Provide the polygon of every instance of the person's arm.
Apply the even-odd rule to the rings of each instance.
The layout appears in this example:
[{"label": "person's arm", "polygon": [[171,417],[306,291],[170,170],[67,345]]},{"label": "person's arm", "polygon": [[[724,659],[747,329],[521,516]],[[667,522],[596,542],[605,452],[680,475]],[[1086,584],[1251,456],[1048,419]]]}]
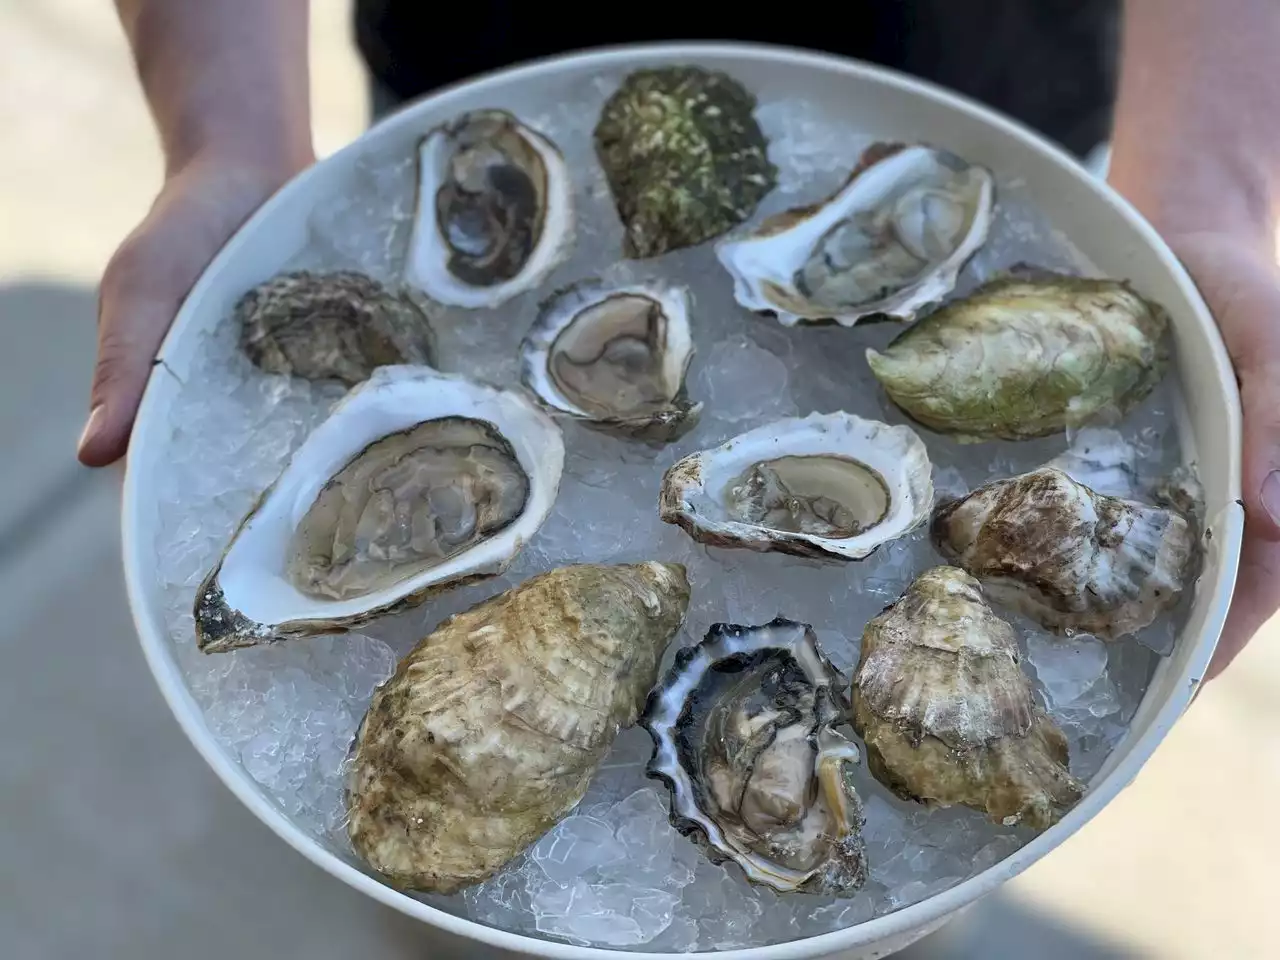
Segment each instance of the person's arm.
[{"label": "person's arm", "polygon": [[217,250],[243,221],[286,180],[313,160],[309,105],[308,0],[116,0],[119,16],[133,51],[140,80],[157,126],[165,161],[165,182],[150,212],[116,252],[105,271],[100,287],[98,359],[91,390],[90,413],[79,446],[79,459],[88,466],[112,464],[125,452],[136,411],[156,352],[182,300]]},{"label": "person's arm", "polygon": [[1125,0],[1120,83],[1116,107],[1109,181],[1151,221],[1188,267],[1215,315],[1240,379],[1244,421],[1245,549],[1232,612],[1210,675],[1220,672],[1280,604],[1280,357],[1280,272],[1276,265],[1277,212],[1280,201],[1280,2],[1267,0]]}]

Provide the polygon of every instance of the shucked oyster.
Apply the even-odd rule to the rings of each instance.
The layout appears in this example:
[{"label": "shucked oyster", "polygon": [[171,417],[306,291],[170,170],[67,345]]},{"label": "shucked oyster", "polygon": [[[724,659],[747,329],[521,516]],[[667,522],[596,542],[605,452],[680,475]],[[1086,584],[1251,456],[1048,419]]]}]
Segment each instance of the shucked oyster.
[{"label": "shucked oyster", "polygon": [[494,307],[540,283],[569,253],[575,234],[571,176],[556,144],[501,109],[469,112],[429,133],[419,145],[417,205],[406,265],[406,280],[439,303],[469,308]]},{"label": "shucked oyster", "polygon": [[226,550],[197,591],[194,614],[198,647],[209,653],[280,639],[339,631],[420,601],[443,589],[502,573],[545,520],[557,494],[564,453],[561,431],[547,415],[518,394],[419,367],[381,367],[346,396],[300,446],[284,470],[240,524]]},{"label": "shucked oyster", "polygon": [[899,335],[883,352],[867,350],[869,366],[895,404],[923,426],[964,440],[1029,439],[1080,426],[1103,413],[1122,414],[1146,397],[1162,377],[1168,364],[1167,313],[1122,282],[1066,276],[1028,269],[988,282],[970,296],[943,306]]},{"label": "shucked oyster", "polygon": [[685,381],[694,350],[690,320],[690,297],[687,289],[654,281],[616,286],[588,280],[560,291],[543,304],[539,317],[521,345],[522,382],[551,409],[616,432],[653,442],[675,440],[697,424],[703,405],[689,401]]},{"label": "shucked oyster", "polygon": [[241,331],[241,346],[252,363],[268,373],[291,375],[311,380],[335,379],[350,386],[365,380],[379,366],[404,364],[434,366],[435,339],[427,315],[403,292],[393,292],[371,277],[352,271],[319,272],[297,271],[278,275],[248,291],[237,303],[233,316]]},{"label": "shucked oyster", "polygon": [[927,520],[933,499],[932,469],[924,443],[909,427],[890,425],[844,413],[814,413],[802,418],[785,418],[744,433],[718,447],[687,456],[668,469],[662,481],[659,506],[661,520],[678,525],[698,541],[720,547],[741,547],[760,552],[776,551],[802,557],[859,560],[871,554],[883,543],[903,536]]},{"label": "shucked oyster", "polygon": [[553,569],[445,621],[402,660],[394,676],[378,689],[358,733],[349,791],[349,835],[357,852],[376,870],[403,888],[447,893],[486,879],[539,838],[578,803],[620,728],[634,723],[656,678],[662,654],[681,624],[691,595],[682,565],[651,562],[631,565],[584,565]]},{"label": "shucked oyster", "polygon": [[922,307],[940,300],[954,288],[960,270],[986,240],[994,206],[994,178],[988,170],[941,150],[919,145],[875,144],[864,153],[844,186],[821,202],[775,214],[741,237],[727,239],[717,244],[717,256],[733,278],[737,303],[753,311],[775,313],[782,324],[831,319],[848,327],[871,315],[911,320]]},{"label": "shucked oyster", "polygon": [[902,597],[869,623],[864,632],[852,696],[854,726],[866,745],[869,769],[878,780],[903,798],[943,805],[961,804],[985,812],[991,820],[1008,824],[1020,822],[1039,830],[1052,825],[1081,798],[1085,788],[1068,772],[1068,747],[1064,735],[1038,705],[1028,679],[1021,669],[1014,630],[984,603],[977,581],[954,567],[935,567],[919,575]]},{"label": "shucked oyster", "polygon": [[643,69],[630,74],[605,104],[594,133],[595,148],[626,232],[623,251],[629,258],[649,258],[706,241],[744,222],[776,184],[777,169],[768,159],[768,143],[754,117],[756,99],[740,83],[724,73],[690,66]]},{"label": "shucked oyster", "polygon": [[851,896],[866,880],[862,806],[849,773],[861,758],[857,747],[833,728],[844,722],[848,708],[843,696],[843,679],[821,651],[811,626],[780,618],[759,627],[715,624],[700,644],[681,650],[658,687],[651,693],[641,721],[653,738],[656,748],[646,772],[669,786],[672,825],[697,842],[714,862],[736,861],[750,881],[782,891]]},{"label": "shucked oyster", "polygon": [[1099,494],[1054,467],[1046,467],[1011,478],[990,482],[958,500],[941,503],[932,517],[932,538],[939,553],[977,577],[990,597],[1057,633],[1086,632],[1104,639],[1116,639],[1140,630],[1175,604],[1182,591],[1196,547],[1188,520],[1172,510]]}]

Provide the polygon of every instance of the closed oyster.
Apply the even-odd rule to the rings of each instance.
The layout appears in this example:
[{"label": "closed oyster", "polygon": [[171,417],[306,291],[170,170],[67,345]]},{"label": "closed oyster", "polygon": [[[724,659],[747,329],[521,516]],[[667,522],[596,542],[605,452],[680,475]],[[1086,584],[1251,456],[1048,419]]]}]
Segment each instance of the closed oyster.
[{"label": "closed oyster", "polygon": [[955,567],[935,567],[919,575],[902,596],[866,626],[852,692],[853,722],[866,747],[869,768],[876,779],[903,798],[946,806],[960,804],[984,812],[992,821],[1006,824],[1021,823],[1041,831],[1053,824],[1082,797],[1085,787],[1069,773],[1067,739],[1035,700],[1031,684],[1021,668],[1013,629],[986,606],[976,580]]},{"label": "closed oyster", "polygon": [[378,872],[404,888],[447,893],[488,878],[545,833],[581,800],[595,771],[608,752],[620,727],[633,725],[656,678],[664,650],[681,625],[691,595],[682,565],[651,562],[631,565],[581,565],[561,568],[535,577],[444,622],[401,661],[394,676],[376,692],[357,735],[348,797],[349,835],[356,851]]},{"label": "closed oyster", "polygon": [[210,653],[287,638],[339,631],[424,600],[433,593],[503,572],[548,516],[557,493],[564,455],[561,431],[547,415],[520,395],[421,367],[381,367],[346,396],[300,446],[285,468],[242,521],[226,549],[197,591],[194,613],[198,647]]},{"label": "closed oyster", "polygon": [[724,73],[691,66],[678,66],[639,70],[630,74],[605,104],[594,132],[595,148],[625,229],[624,252],[628,258],[648,258],[702,243],[744,222],[776,184],[777,170],[768,158],[768,142],[754,117],[756,99],[739,82]]},{"label": "closed oyster", "polygon": [[251,289],[235,304],[234,321],[240,326],[242,350],[255,365],[266,372],[316,380],[333,379],[352,386],[368,378],[376,367],[403,364],[434,366],[436,341],[427,316],[405,293],[391,291],[372,277],[353,271],[316,272],[303,270],[280,274]]},{"label": "closed oyster", "polygon": [[1197,547],[1188,520],[1171,510],[1097,493],[1054,467],[1045,467],[1022,475],[985,484],[961,499],[940,503],[933,516],[932,539],[939,553],[977,578],[990,597],[1057,633],[1085,632],[1103,639],[1117,639],[1146,627],[1162,612],[1176,605]]},{"label": "closed oyster", "polygon": [[804,321],[832,320],[849,327],[870,316],[910,320],[926,305],[939,301],[954,288],[960,270],[986,241],[994,206],[994,178],[989,171],[945,151],[925,146],[877,143],[866,150],[844,185],[823,201],[773,215],[742,236],[719,242],[716,255],[734,279],[735,299],[749,310],[774,313],[786,327]]},{"label": "closed oyster", "polygon": [[698,541],[720,547],[744,548],[760,552],[776,551],[802,557],[860,561],[884,543],[904,535],[927,520],[933,499],[932,470],[925,445],[911,429],[837,412],[778,420],[742,434],[715,448],[687,456],[668,469],[662,481],[659,506],[661,520],[678,525]]},{"label": "closed oyster", "polygon": [[565,289],[547,300],[521,347],[522,381],[548,408],[601,428],[656,443],[673,441],[697,424],[703,405],[689,401],[685,380],[694,351],[690,319],[690,296],[687,288],[653,281],[617,286],[588,280]]},{"label": "closed oyster", "polygon": [[842,678],[820,649],[811,626],[780,618],[760,626],[714,624],[701,644],[680,650],[671,668],[650,695],[641,721],[656,745],[647,772],[669,786],[671,824],[698,843],[713,862],[736,861],[750,881],[780,891],[849,896],[860,888],[866,879],[862,805],[849,773],[861,759],[857,746],[834,729],[847,718]]},{"label": "closed oyster", "polygon": [[1103,279],[1086,279],[1028,269],[988,282],[971,295],[943,306],[899,335],[883,352],[867,350],[869,366],[895,404],[924,427],[965,440],[1027,440],[1083,425],[1102,414],[1122,414],[1144,399],[1164,375],[1169,357],[1165,335],[1169,321],[1163,309],[1140,296],[1126,283]]},{"label": "closed oyster", "polygon": [[406,280],[438,303],[468,308],[495,307],[537,285],[570,253],[575,231],[571,176],[559,150],[551,141],[504,110],[476,110],[430,132],[419,144],[417,202],[406,267]]}]

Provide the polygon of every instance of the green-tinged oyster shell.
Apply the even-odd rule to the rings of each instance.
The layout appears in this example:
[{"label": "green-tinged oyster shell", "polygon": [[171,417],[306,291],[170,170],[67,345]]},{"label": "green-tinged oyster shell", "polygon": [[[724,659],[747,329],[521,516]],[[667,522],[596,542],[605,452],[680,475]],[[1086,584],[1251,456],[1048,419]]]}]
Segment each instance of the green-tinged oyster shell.
[{"label": "green-tinged oyster shell", "polygon": [[703,242],[728,231],[749,218],[762,198],[776,186],[777,170],[768,158],[768,141],[754,118],[756,98],[728,74],[689,66],[679,66],[633,71],[605,104],[594,134],[596,150],[626,231],[623,253],[632,258],[647,258]]},{"label": "green-tinged oyster shell", "polygon": [[1082,425],[1105,412],[1122,414],[1147,396],[1168,368],[1167,314],[1123,282],[1065,276],[1041,270],[1022,270],[986,283],[969,296],[942,307],[899,335],[883,352],[867,350],[868,364],[895,404],[923,426],[964,440],[1031,439]]},{"label": "green-tinged oyster shell", "polygon": [[1030,681],[1021,668],[1014,630],[985,604],[978,583],[961,569],[941,566],[923,572],[897,600],[866,626],[852,690],[853,724],[867,747],[868,766],[874,777],[902,798],[946,806],[958,804],[977,809],[999,824],[1021,823],[1041,831],[1053,824],[1082,797],[1085,787],[1068,772],[1068,747],[1064,735],[1036,701]]}]

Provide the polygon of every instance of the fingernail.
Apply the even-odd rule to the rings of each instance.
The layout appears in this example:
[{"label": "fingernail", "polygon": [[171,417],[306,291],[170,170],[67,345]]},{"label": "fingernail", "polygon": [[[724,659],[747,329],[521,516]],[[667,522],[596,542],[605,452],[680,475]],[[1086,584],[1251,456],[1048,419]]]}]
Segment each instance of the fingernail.
[{"label": "fingernail", "polygon": [[83,452],[86,446],[94,440],[100,429],[103,418],[103,405],[99,404],[92,408],[77,445],[78,452]]},{"label": "fingernail", "polygon": [[1280,470],[1274,470],[1265,477],[1261,487],[1260,498],[1263,506],[1276,526],[1280,528]]}]

